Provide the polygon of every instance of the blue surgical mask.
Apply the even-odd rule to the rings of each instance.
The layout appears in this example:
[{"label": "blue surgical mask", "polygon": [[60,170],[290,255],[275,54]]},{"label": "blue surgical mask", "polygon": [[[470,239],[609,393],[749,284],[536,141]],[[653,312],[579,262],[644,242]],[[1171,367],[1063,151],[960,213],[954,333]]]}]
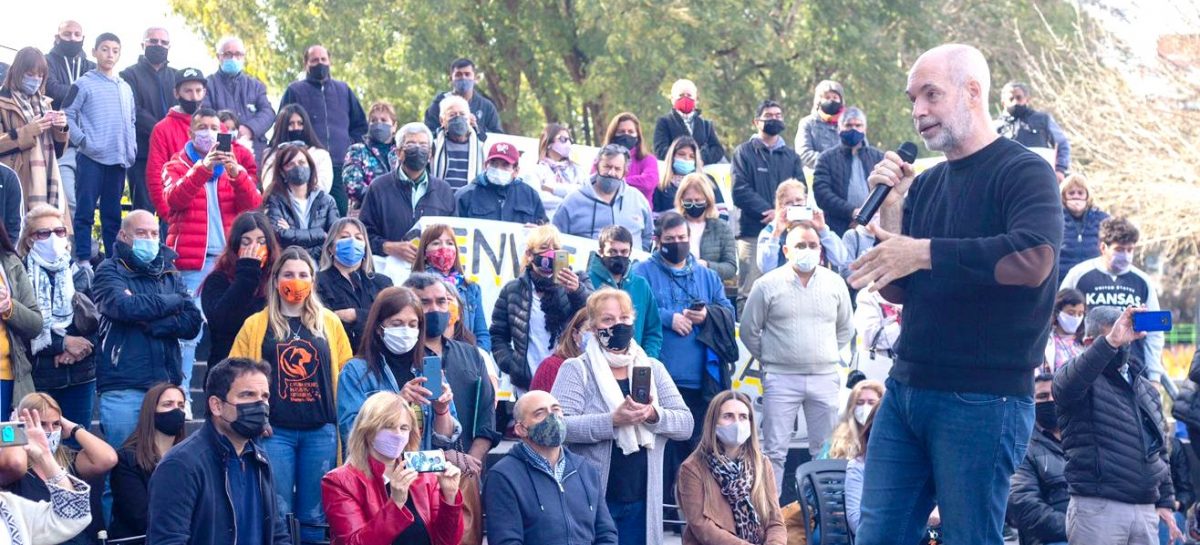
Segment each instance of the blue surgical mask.
[{"label": "blue surgical mask", "polygon": [[695,161],[691,161],[679,159],[675,159],[672,166],[675,173],[681,175],[688,175],[695,171],[696,167]]},{"label": "blue surgical mask", "polygon": [[365,242],[354,238],[344,238],[338,240],[335,244],[335,259],[342,265],[346,267],[354,267],[359,265],[365,256]]},{"label": "blue surgical mask", "polygon": [[227,59],[222,61],[220,67],[220,71],[228,75],[236,75],[242,72],[244,68],[244,60],[234,59]]},{"label": "blue surgical mask", "polygon": [[40,89],[42,84],[43,78],[39,76],[24,75],[22,79],[21,84],[21,90],[26,94],[31,96],[37,93]]},{"label": "blue surgical mask", "polygon": [[131,245],[133,254],[136,259],[143,263],[148,264],[155,260],[159,252],[160,244],[158,239],[150,239],[134,238]]}]

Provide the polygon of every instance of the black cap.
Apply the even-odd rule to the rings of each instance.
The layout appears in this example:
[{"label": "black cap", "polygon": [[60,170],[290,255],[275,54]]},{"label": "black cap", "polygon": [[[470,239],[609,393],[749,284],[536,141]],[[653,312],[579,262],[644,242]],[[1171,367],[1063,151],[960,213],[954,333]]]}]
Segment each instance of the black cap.
[{"label": "black cap", "polygon": [[206,78],[200,70],[195,68],[186,68],[179,71],[177,77],[175,85],[176,89],[185,82],[194,81],[199,82],[206,85]]}]

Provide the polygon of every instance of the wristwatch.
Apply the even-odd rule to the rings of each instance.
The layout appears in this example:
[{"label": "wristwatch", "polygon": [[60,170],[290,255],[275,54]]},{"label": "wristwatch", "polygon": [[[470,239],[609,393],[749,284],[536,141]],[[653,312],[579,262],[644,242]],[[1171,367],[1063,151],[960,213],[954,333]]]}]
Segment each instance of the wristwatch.
[{"label": "wristwatch", "polygon": [[76,435],[79,430],[84,428],[84,426],[80,424],[76,424],[70,431],[67,436],[67,440],[74,440]]}]

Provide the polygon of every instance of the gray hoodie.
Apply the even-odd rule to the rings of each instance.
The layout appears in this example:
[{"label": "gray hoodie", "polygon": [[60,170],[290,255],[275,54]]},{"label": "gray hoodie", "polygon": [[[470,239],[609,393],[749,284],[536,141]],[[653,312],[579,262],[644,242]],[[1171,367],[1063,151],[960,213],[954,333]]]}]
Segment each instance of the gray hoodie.
[{"label": "gray hoodie", "polygon": [[632,233],[635,247],[639,246],[646,251],[651,250],[651,235],[653,231],[650,206],[645,197],[639,190],[623,182],[611,205],[599,199],[592,184],[588,183],[581,186],[579,190],[567,195],[555,213],[552,222],[562,233],[594,239],[598,239],[600,231],[604,228],[615,223],[626,228]]}]

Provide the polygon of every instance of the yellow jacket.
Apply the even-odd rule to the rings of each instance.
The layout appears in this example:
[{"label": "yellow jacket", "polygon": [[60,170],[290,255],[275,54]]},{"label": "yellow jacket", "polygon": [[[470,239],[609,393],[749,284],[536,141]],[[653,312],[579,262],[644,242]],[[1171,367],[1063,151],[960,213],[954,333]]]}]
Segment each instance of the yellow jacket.
[{"label": "yellow jacket", "polygon": [[[330,347],[331,361],[332,385],[335,398],[333,404],[336,408],[336,397],[338,378],[344,364],[355,356],[340,319],[332,311],[325,309],[322,314],[327,341]],[[247,318],[237,336],[228,356],[261,360],[262,346],[269,323],[266,308]]]}]

